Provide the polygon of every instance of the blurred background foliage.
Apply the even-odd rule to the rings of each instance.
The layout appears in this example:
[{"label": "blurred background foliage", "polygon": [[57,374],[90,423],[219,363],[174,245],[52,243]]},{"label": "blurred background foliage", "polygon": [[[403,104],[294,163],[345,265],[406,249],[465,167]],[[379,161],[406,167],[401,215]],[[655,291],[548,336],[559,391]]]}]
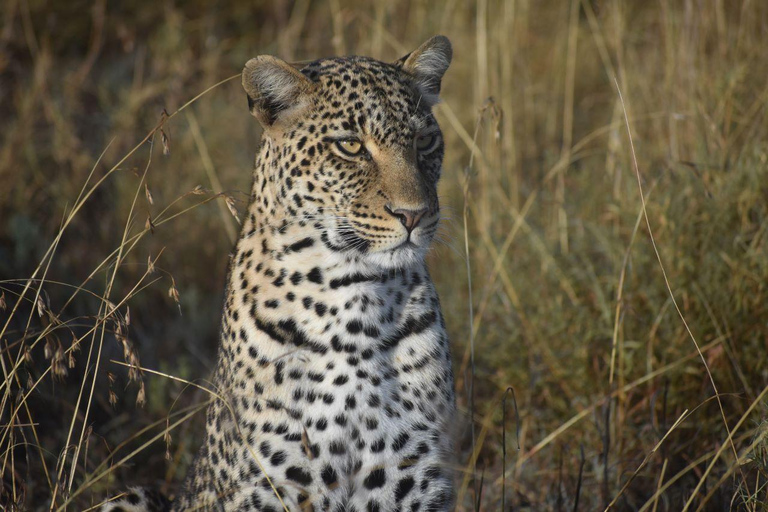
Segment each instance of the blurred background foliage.
[{"label": "blurred background foliage", "polygon": [[[295,63],[331,55],[361,54],[392,61],[438,32],[454,43],[454,61],[443,82],[443,102],[436,110],[448,143],[441,192],[447,215],[444,239],[429,257],[452,337],[462,422],[457,470],[461,510],[558,510],[681,510],[690,497],[692,510],[767,510],[766,389],[768,382],[768,81],[768,2],[716,0],[644,1],[423,0],[121,1],[6,0],[0,8],[0,289],[0,319],[3,371],[2,431],[3,503],[23,509],[88,508],[128,484],[152,484],[173,495],[200,439],[202,414],[184,422],[163,442],[167,414],[204,401],[207,395],[170,378],[144,373],[145,386],[129,380],[119,335],[90,336],[109,298],[118,308],[141,366],[202,384],[213,367],[227,258],[238,227],[227,205],[244,210],[260,133],[248,110],[238,77],[217,86],[167,121],[165,117],[211,86],[239,73],[248,58],[270,53]],[[624,116],[626,111],[658,257],[649,237]],[[81,193],[105,176],[68,224],[53,253],[47,253]],[[57,348],[67,357],[67,370],[51,378]],[[502,418],[502,396],[512,386],[520,421],[510,400]],[[163,130],[122,160],[161,121]],[[140,238],[116,258],[125,233]],[[143,449],[108,474],[104,471],[137,448]],[[147,405],[136,407],[137,394],[146,393]]]}]

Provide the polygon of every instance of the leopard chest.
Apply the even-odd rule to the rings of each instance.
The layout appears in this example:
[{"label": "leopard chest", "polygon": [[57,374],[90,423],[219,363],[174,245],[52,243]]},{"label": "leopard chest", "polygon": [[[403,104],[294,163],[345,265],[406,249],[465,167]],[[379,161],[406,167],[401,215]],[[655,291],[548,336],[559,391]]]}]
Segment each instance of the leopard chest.
[{"label": "leopard chest", "polygon": [[[231,389],[248,397],[240,401],[239,417],[244,423],[270,424],[308,439],[311,444],[323,439],[330,452],[368,449],[366,453],[377,453],[370,445],[390,446],[394,435],[401,431],[422,429],[428,435],[428,428],[453,402],[447,341],[434,291],[427,281],[415,286],[401,280],[391,284],[388,279],[378,279],[374,282],[343,283],[324,295],[316,294],[311,302],[298,294],[294,303],[273,308],[243,307],[235,320],[234,315],[225,315],[224,348]],[[234,290],[234,301],[248,306],[241,292]],[[263,304],[272,299],[253,298]]]}]

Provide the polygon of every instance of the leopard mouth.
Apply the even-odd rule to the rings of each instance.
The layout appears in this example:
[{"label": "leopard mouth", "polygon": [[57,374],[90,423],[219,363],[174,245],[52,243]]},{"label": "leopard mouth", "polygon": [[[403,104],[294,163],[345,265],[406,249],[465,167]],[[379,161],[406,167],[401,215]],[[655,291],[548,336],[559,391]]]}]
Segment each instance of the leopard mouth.
[{"label": "leopard mouth", "polygon": [[420,247],[411,240],[411,236],[409,235],[406,240],[405,240],[396,246],[386,250],[389,252],[395,253],[399,251],[406,250],[412,250],[417,249]]},{"label": "leopard mouth", "polygon": [[355,226],[355,221],[345,218],[337,218],[334,234],[326,243],[332,248],[337,251],[350,252],[356,252],[362,254],[383,254],[394,255],[410,253],[424,249],[422,236],[416,236],[414,232],[403,234],[400,240],[393,240],[390,246],[378,247],[375,242],[367,237],[365,233]]},{"label": "leopard mouth", "polygon": [[385,254],[396,254],[408,251],[418,250],[420,246],[414,242],[410,235],[395,245],[379,249],[373,249],[373,243],[352,227],[338,230],[337,234],[339,243],[337,248],[349,251],[355,251],[364,254],[382,253]]}]

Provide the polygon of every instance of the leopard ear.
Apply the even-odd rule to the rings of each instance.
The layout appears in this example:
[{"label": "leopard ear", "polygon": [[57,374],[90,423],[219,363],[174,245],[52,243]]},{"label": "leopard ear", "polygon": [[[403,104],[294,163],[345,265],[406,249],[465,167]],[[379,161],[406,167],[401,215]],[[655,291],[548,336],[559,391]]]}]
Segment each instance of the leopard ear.
[{"label": "leopard ear", "polygon": [[255,57],[247,62],[242,74],[242,83],[248,97],[249,109],[264,127],[268,128],[306,104],[308,95],[313,83],[299,71],[281,59],[267,55]]},{"label": "leopard ear", "polygon": [[416,80],[417,85],[425,94],[437,96],[440,91],[442,78],[452,61],[452,46],[447,37],[438,34],[427,41],[414,51],[404,56],[395,63],[403,69],[413,75]]}]

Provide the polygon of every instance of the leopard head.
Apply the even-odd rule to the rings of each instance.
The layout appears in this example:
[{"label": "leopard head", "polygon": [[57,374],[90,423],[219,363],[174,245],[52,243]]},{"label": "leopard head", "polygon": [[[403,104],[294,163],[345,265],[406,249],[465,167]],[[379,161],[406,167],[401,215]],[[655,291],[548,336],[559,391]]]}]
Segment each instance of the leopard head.
[{"label": "leopard head", "polygon": [[452,59],[451,43],[444,36],[436,36],[392,64],[364,57],[321,59],[298,68],[272,56],[259,56],[247,62],[242,77],[250,110],[263,127],[262,149],[257,160],[253,200],[261,216],[282,225],[299,222],[322,233],[322,242],[332,250],[381,267],[396,267],[422,260],[437,230],[440,214],[437,191],[444,151],[443,137],[431,109],[438,101],[442,78]]}]

